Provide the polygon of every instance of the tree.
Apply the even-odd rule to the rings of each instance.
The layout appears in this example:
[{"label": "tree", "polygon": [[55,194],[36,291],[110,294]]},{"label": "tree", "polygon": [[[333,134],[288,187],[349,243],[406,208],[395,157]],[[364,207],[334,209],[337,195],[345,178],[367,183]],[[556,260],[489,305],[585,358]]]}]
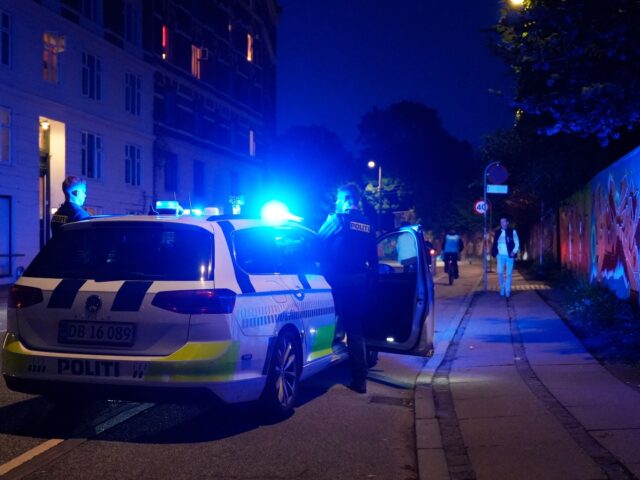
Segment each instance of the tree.
[{"label": "tree", "polygon": [[398,178],[413,195],[413,199],[405,199],[403,208],[416,207],[418,215],[427,228],[444,229],[451,213],[450,207],[456,198],[466,194],[467,186],[472,178],[481,172],[481,167],[474,161],[473,150],[469,144],[453,137],[445,130],[439,117],[435,110],[421,103],[405,101],[393,104],[384,109],[375,108],[364,115],[359,125],[359,136],[358,141],[363,147],[362,153],[363,161],[373,159],[382,166],[384,176]]},{"label": "tree", "polygon": [[596,139],[592,137],[582,138],[573,134],[561,133],[551,136],[537,135],[538,123],[527,117],[519,122],[513,129],[497,131],[485,138],[484,143],[477,153],[484,164],[494,161],[500,161],[510,171],[509,186],[509,195],[503,198],[494,198],[494,218],[502,213],[518,221],[520,233],[526,234],[526,226],[535,224],[540,217],[540,211],[542,204],[546,209],[555,207],[563,200],[582,187],[600,171],[637,146],[640,139],[639,132],[625,132],[622,137],[605,148],[601,147]]},{"label": "tree", "polygon": [[269,168],[271,179],[270,197],[285,201],[296,214],[305,218],[307,224],[313,227],[319,227],[333,207],[336,188],[342,183],[358,177],[357,166],[352,154],[348,152],[336,134],[323,126],[296,126],[289,129],[277,138],[269,162]]},{"label": "tree", "polygon": [[524,8],[505,8],[496,29],[498,34],[497,51],[512,68],[516,81],[515,105],[519,110],[519,115],[531,115],[537,117],[539,132],[550,136],[563,132],[583,137],[594,136],[603,146],[620,136],[624,131],[637,128],[640,122],[640,3],[636,0],[525,0]]}]

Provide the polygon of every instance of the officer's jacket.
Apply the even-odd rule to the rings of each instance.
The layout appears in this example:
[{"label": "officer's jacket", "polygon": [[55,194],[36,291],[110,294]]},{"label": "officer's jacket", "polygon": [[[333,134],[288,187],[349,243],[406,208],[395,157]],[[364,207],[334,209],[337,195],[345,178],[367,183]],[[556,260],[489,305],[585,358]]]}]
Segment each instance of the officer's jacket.
[{"label": "officer's jacket", "polygon": [[90,216],[84,209],[66,200],[54,214],[51,221],[51,226],[52,234],[55,235],[61,228],[65,224],[75,222],[86,218]]},{"label": "officer's jacket", "polygon": [[356,210],[352,210],[347,213],[331,214],[327,219],[318,232],[318,247],[324,273],[328,280],[338,275],[367,274],[376,275],[378,266],[375,232],[368,218]]}]

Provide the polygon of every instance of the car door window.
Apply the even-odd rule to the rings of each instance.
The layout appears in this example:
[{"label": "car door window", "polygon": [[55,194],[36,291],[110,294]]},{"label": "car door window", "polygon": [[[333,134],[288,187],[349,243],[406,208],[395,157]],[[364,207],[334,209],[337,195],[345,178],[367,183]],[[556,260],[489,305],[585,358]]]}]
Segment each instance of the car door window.
[{"label": "car door window", "polygon": [[378,244],[379,272],[382,274],[415,272],[417,268],[418,254],[418,246],[415,237],[411,232],[405,231],[399,231],[382,239]]},{"label": "car door window", "polygon": [[310,274],[318,272],[318,265],[315,260],[312,245],[312,235],[303,230],[292,228],[256,227],[236,231],[234,235],[234,243],[236,262],[246,273],[259,275],[270,274]]}]

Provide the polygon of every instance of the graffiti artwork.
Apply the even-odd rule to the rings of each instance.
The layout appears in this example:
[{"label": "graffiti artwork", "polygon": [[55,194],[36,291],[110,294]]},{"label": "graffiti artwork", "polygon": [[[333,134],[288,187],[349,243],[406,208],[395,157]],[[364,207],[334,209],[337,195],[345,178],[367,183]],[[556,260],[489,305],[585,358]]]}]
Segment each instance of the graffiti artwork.
[{"label": "graffiti artwork", "polygon": [[561,259],[563,266],[582,274],[594,282],[598,282],[612,290],[621,298],[629,298],[631,291],[637,292],[640,285],[638,262],[638,246],[640,242],[640,209],[638,203],[638,191],[635,185],[640,183],[640,147],[609,167],[596,176],[585,189],[572,196],[560,210]]}]

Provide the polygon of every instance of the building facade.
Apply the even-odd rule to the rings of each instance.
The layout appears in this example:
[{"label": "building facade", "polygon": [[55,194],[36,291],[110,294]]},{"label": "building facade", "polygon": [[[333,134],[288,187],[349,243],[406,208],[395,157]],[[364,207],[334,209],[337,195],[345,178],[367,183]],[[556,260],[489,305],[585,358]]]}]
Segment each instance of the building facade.
[{"label": "building facade", "polygon": [[147,213],[157,199],[177,199],[184,205],[218,207],[221,212],[230,213],[233,207],[258,197],[264,173],[264,159],[275,128],[275,39],[278,11],[276,1],[174,0],[0,0],[0,283],[13,282],[18,269],[27,265],[50,236],[50,216],[64,199],[60,185],[67,174],[87,178],[88,194],[86,208],[93,214]]}]

